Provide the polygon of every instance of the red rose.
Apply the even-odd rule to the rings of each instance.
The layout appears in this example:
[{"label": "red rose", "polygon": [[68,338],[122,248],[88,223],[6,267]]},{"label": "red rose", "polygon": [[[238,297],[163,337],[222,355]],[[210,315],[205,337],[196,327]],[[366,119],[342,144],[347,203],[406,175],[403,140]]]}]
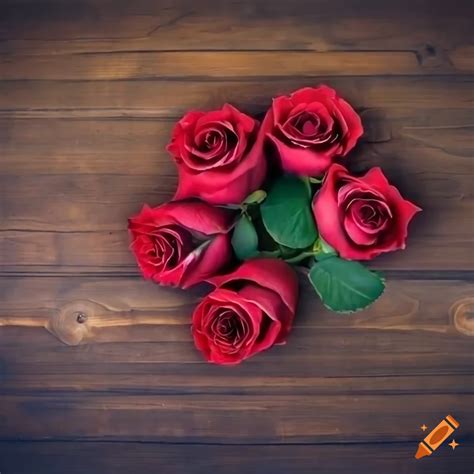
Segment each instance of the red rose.
[{"label": "red rose", "polygon": [[272,106],[268,111],[261,128],[261,133],[269,137],[276,147],[278,158],[284,171],[305,176],[318,176],[323,174],[331,164],[336,156],[344,156],[354,147],[363,130],[360,118],[350,105],[336,94],[335,90],[323,85],[316,88],[304,88],[297,91],[288,96],[280,96],[274,99]]},{"label": "red rose", "polygon": [[232,216],[227,210],[216,208],[201,202],[172,202],[152,209],[145,205],[138,215],[129,219],[129,229],[132,239],[131,246],[138,264],[145,278],[153,280],[163,285],[178,286],[185,289],[214,275],[231,259],[232,253],[228,231],[232,221]]},{"label": "red rose", "polygon": [[389,184],[381,169],[377,167],[368,171],[365,176],[358,178],[351,176],[343,166],[335,164],[330,167],[320,190],[315,196],[313,202],[313,210],[320,234],[324,240],[337,250],[343,258],[355,260],[369,260],[382,253],[405,248],[407,235],[407,227],[412,218],[421,209],[403,198],[395,187]]},{"label": "red rose", "polygon": [[192,329],[196,346],[204,355],[208,361],[220,364],[236,364],[247,358],[276,344],[285,342],[294,318],[298,294],[298,282],[294,272],[284,261],[269,259],[255,259],[246,261],[235,271],[227,275],[215,277],[209,281],[218,287],[205,297],[194,311]]},{"label": "red rose", "polygon": [[183,199],[189,197],[198,197],[212,204],[221,204],[240,203],[263,183],[266,172],[266,162],[262,148],[263,137],[256,142],[258,122],[252,118],[242,113],[227,103],[220,110],[208,112],[192,111],[186,114],[176,125],[172,134],[172,139],[167,148],[173,155],[178,166],[179,182],[175,199]]}]

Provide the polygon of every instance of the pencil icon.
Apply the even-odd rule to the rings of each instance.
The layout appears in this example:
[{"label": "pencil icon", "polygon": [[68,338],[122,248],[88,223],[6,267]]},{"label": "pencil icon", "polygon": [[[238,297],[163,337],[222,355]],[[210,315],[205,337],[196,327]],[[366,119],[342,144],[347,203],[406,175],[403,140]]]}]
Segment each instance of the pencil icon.
[{"label": "pencil icon", "polygon": [[414,458],[419,459],[430,455],[459,427],[459,423],[450,415],[449,415],[439,423],[419,444],[418,449]]}]

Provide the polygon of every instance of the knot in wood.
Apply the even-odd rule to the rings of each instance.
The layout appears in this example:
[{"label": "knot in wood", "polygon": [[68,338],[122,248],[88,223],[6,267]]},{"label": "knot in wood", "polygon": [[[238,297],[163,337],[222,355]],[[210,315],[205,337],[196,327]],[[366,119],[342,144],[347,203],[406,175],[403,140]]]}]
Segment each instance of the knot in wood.
[{"label": "knot in wood", "polygon": [[450,315],[452,319],[453,324],[457,331],[463,334],[470,336],[474,336],[474,297],[468,297],[462,299],[455,302],[450,309]]},{"label": "knot in wood", "polygon": [[76,319],[79,324],[82,324],[86,322],[88,318],[86,314],[82,312],[76,312],[77,316]]},{"label": "knot in wood", "polygon": [[90,329],[89,324],[90,318],[95,316],[96,310],[96,304],[90,301],[84,300],[79,300],[68,303],[62,306],[51,318],[46,328],[64,343],[68,345],[78,345],[88,336]]}]

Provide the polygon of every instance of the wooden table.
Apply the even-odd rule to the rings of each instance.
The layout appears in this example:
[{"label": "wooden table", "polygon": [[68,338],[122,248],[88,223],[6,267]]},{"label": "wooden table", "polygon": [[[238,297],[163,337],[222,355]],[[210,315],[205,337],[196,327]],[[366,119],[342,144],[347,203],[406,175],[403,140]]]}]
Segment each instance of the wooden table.
[{"label": "wooden table", "polygon": [[[1,0],[0,15],[0,473],[4,474],[157,474],[472,473],[474,463],[473,240],[473,82],[472,7],[469,1],[220,0]],[[371,266],[386,272],[388,291],[371,309],[352,316],[338,316],[325,311],[305,282],[300,309],[289,343],[232,368],[207,365],[193,346],[188,322],[199,293],[165,289],[142,280],[129,251],[125,220],[147,202],[155,205],[170,199],[176,184],[176,169],[165,149],[173,123],[189,108],[211,109],[228,100],[249,113],[262,113],[275,95],[322,82],[337,88],[362,113],[366,134],[349,161],[354,172],[379,164],[407,197],[425,208],[412,225],[407,250],[377,259]],[[454,436],[459,445],[454,452],[446,443],[430,457],[417,461],[413,458],[425,424],[430,429],[450,413],[462,424]]]}]

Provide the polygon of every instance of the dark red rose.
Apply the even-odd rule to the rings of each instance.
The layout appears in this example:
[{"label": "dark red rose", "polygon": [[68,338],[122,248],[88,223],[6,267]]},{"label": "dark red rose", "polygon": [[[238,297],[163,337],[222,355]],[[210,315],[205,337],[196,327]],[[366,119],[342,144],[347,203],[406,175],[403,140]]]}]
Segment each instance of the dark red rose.
[{"label": "dark red rose", "polygon": [[324,240],[337,250],[343,258],[354,260],[369,260],[383,253],[405,248],[408,224],[416,213],[422,210],[403,198],[395,187],[390,185],[380,168],[373,168],[367,172],[365,176],[358,178],[350,175],[346,168],[335,163],[329,169],[321,188],[314,198],[313,203],[313,210],[320,234]]},{"label": "dark red rose", "polygon": [[204,355],[208,361],[218,364],[236,364],[276,344],[285,342],[293,322],[298,296],[298,283],[294,271],[284,261],[271,259],[256,259],[246,261],[235,271],[227,275],[215,277],[209,281],[215,285],[216,289],[205,297],[195,310],[193,316],[192,330],[196,346]]},{"label": "dark red rose", "polygon": [[225,104],[222,109],[210,112],[190,111],[176,125],[172,134],[172,139],[167,149],[174,156],[178,167],[179,181],[175,199],[182,199],[190,197],[197,197],[213,204],[241,203],[247,196],[262,184],[266,173],[266,162],[262,148],[263,136],[257,140],[258,121],[242,113],[229,104]]},{"label": "dark red rose", "polygon": [[363,131],[360,117],[346,101],[336,95],[336,90],[323,85],[316,88],[303,88],[293,93],[289,96],[280,96],[274,99],[272,106],[268,111],[262,125],[260,133],[266,135],[274,143],[281,166],[284,171],[298,175],[309,176],[318,176],[324,173],[336,157],[345,156],[356,144]]},{"label": "dark red rose", "polygon": [[186,288],[202,281],[216,274],[233,257],[228,230],[232,223],[232,216],[227,210],[216,208],[201,202],[171,202],[155,208],[151,208],[145,205],[138,215],[129,219],[129,230],[132,239],[131,248],[144,277],[161,284]]}]

